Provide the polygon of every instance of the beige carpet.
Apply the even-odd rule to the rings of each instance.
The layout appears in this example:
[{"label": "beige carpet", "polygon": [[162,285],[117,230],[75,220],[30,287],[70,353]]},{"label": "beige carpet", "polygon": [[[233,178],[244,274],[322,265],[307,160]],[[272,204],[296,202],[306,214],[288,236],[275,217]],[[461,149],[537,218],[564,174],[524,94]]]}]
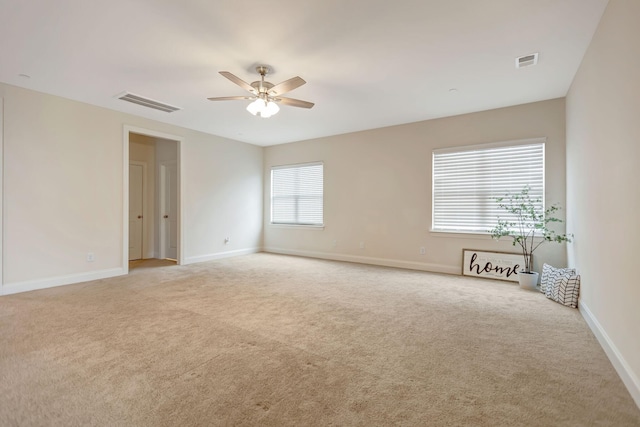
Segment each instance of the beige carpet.
[{"label": "beige carpet", "polygon": [[133,269],[129,276],[0,297],[0,426],[58,425],[63,426],[311,425],[502,426],[640,426],[640,413],[578,311],[553,303],[539,293],[524,291],[510,283],[267,254],[258,254],[187,266],[163,265]]}]

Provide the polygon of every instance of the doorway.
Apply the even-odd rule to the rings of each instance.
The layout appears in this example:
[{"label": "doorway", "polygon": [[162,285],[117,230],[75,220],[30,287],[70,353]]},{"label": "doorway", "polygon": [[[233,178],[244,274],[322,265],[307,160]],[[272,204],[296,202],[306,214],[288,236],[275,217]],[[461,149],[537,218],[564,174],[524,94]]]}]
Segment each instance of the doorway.
[{"label": "doorway", "polygon": [[[149,130],[125,126],[124,133],[125,173],[125,226],[123,250],[123,263],[127,271],[131,268],[173,265],[182,263],[181,200],[180,153],[182,138]],[[170,262],[154,262],[165,259]]]}]

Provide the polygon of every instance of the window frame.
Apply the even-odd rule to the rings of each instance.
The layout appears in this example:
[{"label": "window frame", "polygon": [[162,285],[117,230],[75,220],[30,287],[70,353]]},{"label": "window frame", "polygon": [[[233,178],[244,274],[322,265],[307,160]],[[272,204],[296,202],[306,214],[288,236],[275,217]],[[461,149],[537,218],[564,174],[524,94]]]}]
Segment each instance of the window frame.
[{"label": "window frame", "polygon": [[[541,144],[541,161],[542,165],[541,176],[541,184],[542,188],[541,193],[542,209],[544,212],[546,201],[546,137],[537,137],[525,139],[485,143],[465,146],[460,146],[432,149],[431,176],[431,222],[429,228],[429,232],[438,235],[473,235],[478,237],[483,236],[490,238],[488,230],[474,230],[435,228],[436,212],[436,195],[435,162],[437,154],[460,153],[501,148],[515,147],[519,146]],[[494,196],[501,197],[504,193]],[[512,193],[518,191],[515,188]],[[506,217],[502,216],[503,220]]]},{"label": "window frame", "polygon": [[[273,227],[294,228],[301,228],[324,229],[325,224],[324,209],[324,161],[315,161],[313,162],[297,163],[271,166],[270,171],[270,197],[269,201],[270,205],[270,218],[269,225]],[[273,201],[274,197],[274,182],[273,175],[275,170],[290,169],[294,169],[304,167],[308,167],[312,166],[322,166],[322,224],[301,223],[295,222],[297,223],[275,222],[273,221],[274,211],[274,205]]]}]

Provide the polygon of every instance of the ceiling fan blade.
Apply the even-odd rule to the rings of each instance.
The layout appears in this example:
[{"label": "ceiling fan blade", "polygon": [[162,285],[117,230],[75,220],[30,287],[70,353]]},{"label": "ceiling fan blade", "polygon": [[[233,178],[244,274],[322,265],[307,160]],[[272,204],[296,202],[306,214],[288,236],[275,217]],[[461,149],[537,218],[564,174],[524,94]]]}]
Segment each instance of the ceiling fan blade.
[{"label": "ceiling fan blade", "polygon": [[274,101],[287,105],[302,108],[307,108],[309,109],[313,107],[314,103],[309,102],[291,98],[279,97],[274,99],[276,100]]},{"label": "ceiling fan blade", "polygon": [[280,83],[274,86],[268,90],[268,94],[277,96],[293,90],[305,84],[307,82],[298,76],[297,76],[290,79]]},{"label": "ceiling fan blade", "polygon": [[249,100],[257,98],[254,96],[229,96],[227,97],[217,97],[207,98],[208,100],[213,101],[217,101],[236,100]]},{"label": "ceiling fan blade", "polygon": [[248,83],[231,73],[227,71],[220,71],[219,74],[220,74],[239,86],[248,91],[255,94],[255,89]]}]

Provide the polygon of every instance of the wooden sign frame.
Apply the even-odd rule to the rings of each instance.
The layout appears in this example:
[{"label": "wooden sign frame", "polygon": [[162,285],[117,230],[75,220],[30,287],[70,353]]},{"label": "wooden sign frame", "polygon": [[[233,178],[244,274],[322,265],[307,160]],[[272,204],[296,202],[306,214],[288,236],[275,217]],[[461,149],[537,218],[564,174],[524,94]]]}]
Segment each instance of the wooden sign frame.
[{"label": "wooden sign frame", "polygon": [[466,276],[508,281],[514,282],[518,282],[518,272],[524,268],[524,256],[520,253],[510,253],[469,249],[463,249],[462,258],[462,275]]}]

